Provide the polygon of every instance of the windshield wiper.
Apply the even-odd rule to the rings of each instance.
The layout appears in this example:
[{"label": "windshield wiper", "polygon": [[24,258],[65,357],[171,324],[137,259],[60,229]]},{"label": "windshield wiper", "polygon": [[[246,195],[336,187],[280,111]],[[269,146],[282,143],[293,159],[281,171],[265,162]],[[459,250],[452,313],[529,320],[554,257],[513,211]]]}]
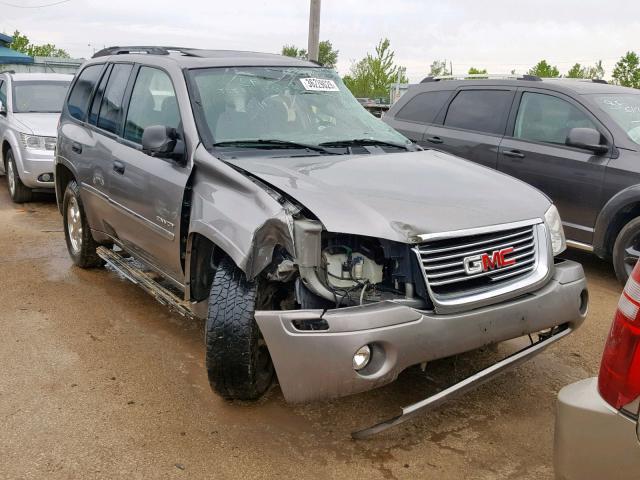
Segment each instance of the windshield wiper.
[{"label": "windshield wiper", "polygon": [[408,145],[380,140],[374,139],[370,139],[363,138],[359,139],[349,139],[325,142],[319,144],[320,146],[329,147],[340,147],[363,146],[387,146],[409,150]]},{"label": "windshield wiper", "polygon": [[212,145],[214,146],[221,147],[228,146],[235,146],[253,148],[268,148],[285,149],[289,148],[306,149],[329,155],[340,155],[340,153],[331,151],[321,146],[283,140],[275,139],[247,139],[243,140],[233,140],[217,142]]}]

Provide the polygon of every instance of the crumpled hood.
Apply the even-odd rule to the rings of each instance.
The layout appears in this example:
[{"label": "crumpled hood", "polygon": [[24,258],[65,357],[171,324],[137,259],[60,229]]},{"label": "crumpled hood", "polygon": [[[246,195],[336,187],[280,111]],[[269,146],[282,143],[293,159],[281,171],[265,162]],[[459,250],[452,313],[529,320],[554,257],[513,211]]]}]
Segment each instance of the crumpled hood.
[{"label": "crumpled hood", "polygon": [[15,120],[25,127],[23,131],[30,134],[42,136],[57,137],[57,126],[60,115],[59,113],[15,113],[13,116]]},{"label": "crumpled hood", "polygon": [[416,235],[458,230],[543,217],[551,202],[541,192],[512,177],[445,153],[427,150],[423,151],[388,154],[274,158],[237,158],[226,161],[252,174],[289,195],[316,215],[328,231],[364,235],[411,243],[418,241]]}]

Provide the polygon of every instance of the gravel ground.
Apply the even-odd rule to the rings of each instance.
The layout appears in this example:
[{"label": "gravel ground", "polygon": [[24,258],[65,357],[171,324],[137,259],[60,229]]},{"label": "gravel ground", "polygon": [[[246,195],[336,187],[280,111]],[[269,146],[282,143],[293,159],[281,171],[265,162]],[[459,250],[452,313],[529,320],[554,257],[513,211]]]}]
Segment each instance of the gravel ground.
[{"label": "gravel ground", "polygon": [[14,479],[127,478],[330,478],[547,479],[552,478],[552,446],[555,396],[561,386],[597,373],[602,348],[620,291],[610,266],[588,255],[573,252],[567,255],[585,264],[592,299],[588,319],[580,330],[528,363],[437,410],[366,441],[351,441],[349,432],[396,414],[401,406],[420,399],[457,378],[461,378],[514,350],[522,342],[513,342],[429,364],[425,375],[415,368],[403,373],[397,382],[379,390],[337,400],[289,407],[276,386],[257,404],[231,404],[210,392],[204,368],[203,325],[171,314],[143,292],[108,269],[85,271],[73,267],[66,253],[60,216],[51,197],[19,207],[10,203],[4,178],[0,178],[0,366],[0,478]]}]

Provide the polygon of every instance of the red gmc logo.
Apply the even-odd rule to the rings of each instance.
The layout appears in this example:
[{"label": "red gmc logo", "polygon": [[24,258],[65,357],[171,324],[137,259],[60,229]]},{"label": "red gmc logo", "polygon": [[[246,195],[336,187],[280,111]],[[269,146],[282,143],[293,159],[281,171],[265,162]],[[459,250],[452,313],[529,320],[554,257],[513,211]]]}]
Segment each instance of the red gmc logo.
[{"label": "red gmc logo", "polygon": [[516,259],[507,259],[506,256],[514,252],[514,247],[509,247],[503,249],[494,251],[490,254],[486,253],[479,255],[465,257],[463,261],[465,273],[469,275],[472,275],[509,266],[516,265]]}]

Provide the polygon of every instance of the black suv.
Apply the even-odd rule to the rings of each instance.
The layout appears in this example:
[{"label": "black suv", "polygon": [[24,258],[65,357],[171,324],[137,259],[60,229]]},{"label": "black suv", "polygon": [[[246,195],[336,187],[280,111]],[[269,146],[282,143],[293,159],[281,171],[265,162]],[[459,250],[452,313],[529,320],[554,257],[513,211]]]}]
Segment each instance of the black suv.
[{"label": "black suv", "polygon": [[390,110],[383,118],[388,124],[424,147],[442,150],[512,175],[538,188],[549,196],[559,209],[567,237],[567,245],[593,252],[601,258],[612,260],[619,280],[625,281],[640,255],[640,94],[638,90],[610,85],[601,80],[540,79],[531,75],[516,79],[481,79],[441,80],[429,77],[411,88]]}]

